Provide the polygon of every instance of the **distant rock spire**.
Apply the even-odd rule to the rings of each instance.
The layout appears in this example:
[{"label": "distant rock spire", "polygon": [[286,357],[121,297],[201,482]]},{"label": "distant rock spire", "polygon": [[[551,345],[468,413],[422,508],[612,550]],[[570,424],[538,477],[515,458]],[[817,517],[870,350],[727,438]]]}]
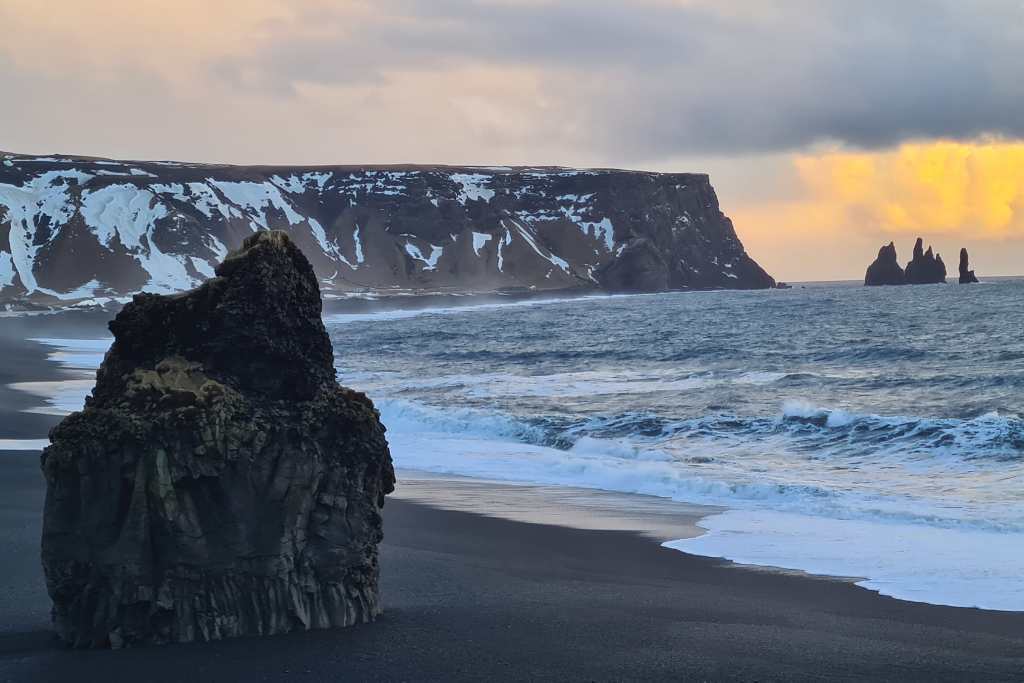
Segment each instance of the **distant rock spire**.
[{"label": "distant rock spire", "polygon": [[962,248],[960,252],[959,273],[959,283],[961,284],[978,283],[979,282],[973,270],[969,270],[969,256],[966,248]]},{"label": "distant rock spire", "polygon": [[[897,252],[894,243],[890,242],[889,244],[880,248],[876,260],[868,267],[865,278],[865,285],[869,286],[892,285],[902,285],[907,283],[903,269],[899,266]],[[918,245],[920,246],[920,239]]]},{"label": "distant rock spire", "polygon": [[905,271],[906,283],[911,284],[922,284],[945,283],[947,274],[946,267],[940,255],[934,254],[931,246],[924,252],[922,238],[918,237],[913,250],[913,258],[907,265]]}]

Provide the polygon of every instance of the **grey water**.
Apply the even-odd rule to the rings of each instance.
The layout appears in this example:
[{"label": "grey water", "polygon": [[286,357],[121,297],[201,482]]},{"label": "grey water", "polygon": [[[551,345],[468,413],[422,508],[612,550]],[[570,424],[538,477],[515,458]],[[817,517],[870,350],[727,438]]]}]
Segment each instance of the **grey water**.
[{"label": "grey water", "polygon": [[[752,564],[859,579],[861,586],[903,599],[1024,611],[1024,351],[1024,279],[1002,279],[971,286],[947,285],[868,288],[848,283],[807,285],[790,290],[693,292],[539,300],[417,310],[373,311],[325,316],[341,383],[368,393],[380,411],[399,470],[650,496],[647,508],[661,500],[717,506],[700,524],[704,535],[667,542],[670,548]],[[47,410],[61,415],[79,408],[110,339],[44,339],[63,368],[87,373],[77,378],[22,387],[47,397]]]},{"label": "grey water", "polygon": [[[675,293],[327,317],[341,382],[367,391],[381,410],[398,467],[503,480],[606,489],[731,507],[747,515],[709,524],[705,547],[682,548],[752,562],[853,576],[875,572],[897,583],[914,583],[911,567],[858,567],[854,556],[891,552],[883,544],[897,533],[909,552],[923,556],[912,561],[930,584],[873,589],[904,597],[918,589],[930,601],[1024,610],[1024,596],[1016,582],[992,580],[991,565],[1018,566],[1024,555],[1024,279],[1004,279],[973,286],[946,285],[867,288],[847,283],[811,285],[784,291]],[[827,523],[829,534],[847,535],[848,548],[830,557],[799,557],[808,539],[794,532]],[[935,547],[952,543],[952,534],[976,534],[958,545],[980,548],[965,571],[963,558],[946,558],[961,576],[949,578]],[[771,547],[757,549],[753,528],[772,523]]]}]

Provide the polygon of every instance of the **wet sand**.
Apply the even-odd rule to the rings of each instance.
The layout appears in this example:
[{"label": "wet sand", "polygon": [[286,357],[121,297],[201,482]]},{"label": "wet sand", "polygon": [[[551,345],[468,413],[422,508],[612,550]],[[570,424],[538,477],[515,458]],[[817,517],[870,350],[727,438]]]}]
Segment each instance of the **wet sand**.
[{"label": "wet sand", "polygon": [[[815,680],[828,679],[1019,680],[1024,669],[1024,614],[929,606],[885,598],[840,581],[749,570],[663,548],[646,535],[631,531],[584,530],[520,522],[437,508],[397,498],[387,501],[381,563],[386,614],[376,623],[344,630],[117,651],[77,652],[61,648],[48,632],[48,603],[37,558],[43,488],[36,453],[0,451],[0,535],[5,549],[0,609],[0,681],[113,680],[179,681],[376,680],[593,680],[662,679]],[[493,486],[494,499],[521,495],[512,487]],[[681,528],[695,519],[681,516]]]}]

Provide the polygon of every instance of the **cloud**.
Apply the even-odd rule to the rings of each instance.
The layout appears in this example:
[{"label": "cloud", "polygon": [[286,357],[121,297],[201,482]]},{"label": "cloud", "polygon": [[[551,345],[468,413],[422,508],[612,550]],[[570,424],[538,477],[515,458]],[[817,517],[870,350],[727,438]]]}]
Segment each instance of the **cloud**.
[{"label": "cloud", "polygon": [[0,0],[0,94],[0,150],[239,163],[423,163],[591,165],[708,172],[750,253],[781,279],[859,277],[883,240],[896,239],[903,255],[918,232],[948,255],[967,245],[983,274],[1017,273],[1024,242],[1024,151],[1024,80],[1018,76],[1024,33],[1024,5],[1018,0],[904,0],[889,3],[840,0],[135,0],[75,0],[57,11],[36,0]]},{"label": "cloud", "polygon": [[908,257],[914,238],[921,236],[952,263],[961,246],[968,247],[980,271],[990,275],[1021,274],[1021,254],[1024,250],[1024,143],[938,141],[927,143],[906,143],[893,149],[874,152],[831,151],[794,155],[775,169],[775,174],[787,180],[773,196],[751,197],[737,181],[724,174],[718,189],[747,249],[778,277],[800,279],[861,278],[865,266],[872,260],[880,245],[895,240],[901,257]]},{"label": "cloud", "polygon": [[925,144],[905,144],[894,150],[877,153],[856,153],[842,152],[798,156],[794,162],[809,194],[806,206],[828,206],[831,214],[825,223],[835,230],[856,229],[890,234],[957,234],[973,240],[1024,238],[1024,143],[973,143],[937,142]]},{"label": "cloud", "polygon": [[[694,155],[743,156],[801,150],[823,143],[872,150],[915,139],[973,140],[985,135],[1024,138],[1024,82],[1017,73],[1024,36],[1024,8],[1018,0],[904,0],[892,3],[827,0],[239,0],[80,0],[57,12],[33,0],[4,0],[0,7],[5,36],[0,55],[11,67],[0,74],[4,97],[23,109],[5,121],[3,144],[46,137],[31,121],[67,104],[68,88],[103,88],[107,112],[81,112],[71,131],[87,145],[102,114],[142,105],[141,111],[186,111],[181,118],[161,123],[159,139],[124,138],[140,157],[193,154],[192,137],[214,142],[210,153],[220,160],[246,160],[273,152],[278,160],[345,159],[373,160],[594,163],[628,165]],[[150,83],[144,98],[118,83]],[[231,124],[225,111],[253,119]],[[290,132],[282,141],[274,137],[282,126]],[[423,156],[448,149],[445,158]]]},{"label": "cloud", "polygon": [[467,67],[532,69],[557,115],[576,119],[590,142],[616,158],[636,159],[675,154],[744,153],[799,149],[824,141],[872,149],[916,138],[972,139],[985,134],[1024,138],[1024,85],[1016,68],[1024,35],[1024,8],[1018,0],[907,0],[886,4],[840,0],[781,0],[756,3],[716,0],[611,2],[603,0],[520,1],[482,0],[378,0],[373,13],[333,10],[321,5],[296,15],[292,31],[275,35],[258,54],[228,58],[218,66],[224,73],[254,73],[251,83],[283,92],[304,81],[339,87],[365,80],[387,85],[393,72],[441,73]]}]

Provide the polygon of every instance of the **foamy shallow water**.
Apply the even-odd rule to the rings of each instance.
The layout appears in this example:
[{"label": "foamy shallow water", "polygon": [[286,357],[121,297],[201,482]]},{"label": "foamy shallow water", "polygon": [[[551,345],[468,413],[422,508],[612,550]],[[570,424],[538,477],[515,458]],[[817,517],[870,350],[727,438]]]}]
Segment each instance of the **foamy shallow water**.
[{"label": "foamy shallow water", "polygon": [[[858,579],[859,585],[903,600],[1024,611],[1024,428],[1020,419],[1024,347],[1013,327],[1024,302],[1022,283],[1003,283],[984,288],[907,288],[884,291],[836,287],[793,292],[709,293],[536,302],[327,317],[342,382],[368,392],[379,406],[398,468],[491,480],[633,493],[729,509],[704,519],[705,535],[666,544],[682,551],[756,565]],[[50,340],[52,359],[71,371],[95,369],[110,340]],[[65,382],[30,388],[49,395],[54,411],[77,410],[91,381],[72,386]],[[941,322],[965,313],[969,308],[981,322],[974,338]]]},{"label": "foamy shallow water", "polygon": [[38,451],[46,447],[49,443],[49,439],[0,439],[0,451]]}]

